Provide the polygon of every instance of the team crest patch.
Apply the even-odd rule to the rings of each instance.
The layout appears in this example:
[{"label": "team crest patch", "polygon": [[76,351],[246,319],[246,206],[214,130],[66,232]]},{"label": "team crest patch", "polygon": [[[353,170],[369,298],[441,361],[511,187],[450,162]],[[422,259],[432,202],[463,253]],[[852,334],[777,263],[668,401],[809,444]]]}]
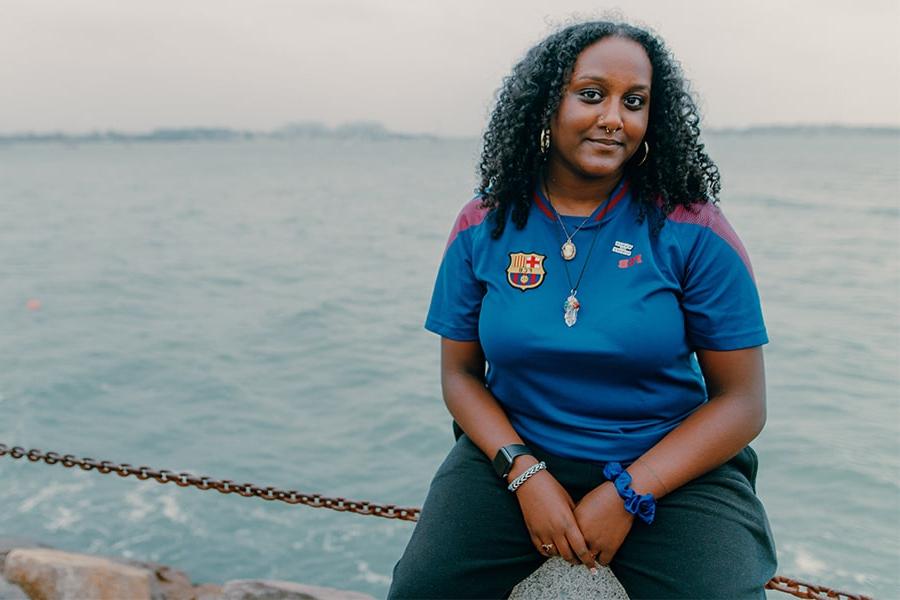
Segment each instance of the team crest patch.
[{"label": "team crest patch", "polygon": [[510,262],[507,268],[507,280],[510,285],[524,292],[524,291],[538,287],[543,283],[546,273],[543,266],[543,262],[547,256],[534,253],[509,253]]}]

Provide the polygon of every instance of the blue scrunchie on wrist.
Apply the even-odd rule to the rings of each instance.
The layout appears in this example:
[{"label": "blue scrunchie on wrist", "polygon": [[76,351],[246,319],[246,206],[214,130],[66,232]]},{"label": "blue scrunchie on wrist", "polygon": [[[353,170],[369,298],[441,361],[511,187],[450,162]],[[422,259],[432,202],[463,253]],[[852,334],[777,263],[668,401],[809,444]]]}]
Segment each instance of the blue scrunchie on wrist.
[{"label": "blue scrunchie on wrist", "polygon": [[612,481],[619,495],[623,499],[626,511],[636,516],[649,525],[654,521],[656,504],[652,493],[640,495],[629,487],[632,482],[632,477],[622,467],[619,462],[610,462],[605,465],[603,473],[608,480]]}]

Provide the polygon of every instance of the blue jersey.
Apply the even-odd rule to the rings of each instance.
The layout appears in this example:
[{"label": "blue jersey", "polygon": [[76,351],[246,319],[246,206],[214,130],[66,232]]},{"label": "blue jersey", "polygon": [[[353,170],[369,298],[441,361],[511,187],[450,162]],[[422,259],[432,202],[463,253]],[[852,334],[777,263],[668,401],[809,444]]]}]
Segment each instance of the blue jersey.
[{"label": "blue jersey", "polygon": [[[527,224],[521,231],[509,220],[499,240],[490,237],[494,223],[478,197],[464,206],[453,228],[439,270],[425,327],[441,336],[460,341],[480,341],[488,364],[486,383],[518,433],[528,443],[562,457],[599,462],[636,460],[708,399],[695,349],[732,350],[758,346],[768,342],[752,270],[742,244],[718,207],[708,203],[675,209],[658,235],[651,234],[649,220],[638,223],[638,207],[624,180],[572,238],[578,250],[572,261],[563,260],[560,250],[566,238],[554,212],[540,192],[535,192]],[[576,297],[580,304],[574,326],[564,322],[564,304],[583,269]],[[575,231],[585,218],[562,216],[568,233]]]}]

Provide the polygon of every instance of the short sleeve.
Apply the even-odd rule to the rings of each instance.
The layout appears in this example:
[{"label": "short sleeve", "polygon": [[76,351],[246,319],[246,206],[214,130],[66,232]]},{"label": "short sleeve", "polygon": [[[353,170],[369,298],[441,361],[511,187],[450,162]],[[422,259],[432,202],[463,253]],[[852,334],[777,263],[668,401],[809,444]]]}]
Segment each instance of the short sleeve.
[{"label": "short sleeve", "polygon": [[759,296],[749,258],[742,243],[722,212],[711,203],[700,207],[696,213],[679,208],[681,215],[692,213],[690,219],[681,219],[680,226],[684,229],[682,247],[686,253],[684,277],[682,283],[682,302],[688,341],[691,347],[715,350],[734,350],[758,346],[768,342]]},{"label": "short sleeve", "polygon": [[473,267],[473,253],[474,237],[486,214],[486,209],[482,208],[480,198],[476,198],[467,204],[459,214],[450,233],[445,252],[438,270],[430,306],[425,324],[426,329],[444,337],[460,341],[474,341],[479,339],[478,326],[481,305],[486,289],[483,283],[477,279]]}]

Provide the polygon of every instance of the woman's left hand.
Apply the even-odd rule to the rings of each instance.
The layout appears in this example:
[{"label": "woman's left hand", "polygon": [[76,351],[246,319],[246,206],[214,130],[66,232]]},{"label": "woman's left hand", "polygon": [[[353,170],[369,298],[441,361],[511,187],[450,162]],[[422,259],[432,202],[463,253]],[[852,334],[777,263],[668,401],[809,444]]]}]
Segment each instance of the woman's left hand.
[{"label": "woman's left hand", "polygon": [[574,515],[590,551],[597,554],[597,562],[608,566],[632,527],[634,516],[625,510],[623,501],[619,496],[613,484],[608,480],[584,496],[574,509]]}]

